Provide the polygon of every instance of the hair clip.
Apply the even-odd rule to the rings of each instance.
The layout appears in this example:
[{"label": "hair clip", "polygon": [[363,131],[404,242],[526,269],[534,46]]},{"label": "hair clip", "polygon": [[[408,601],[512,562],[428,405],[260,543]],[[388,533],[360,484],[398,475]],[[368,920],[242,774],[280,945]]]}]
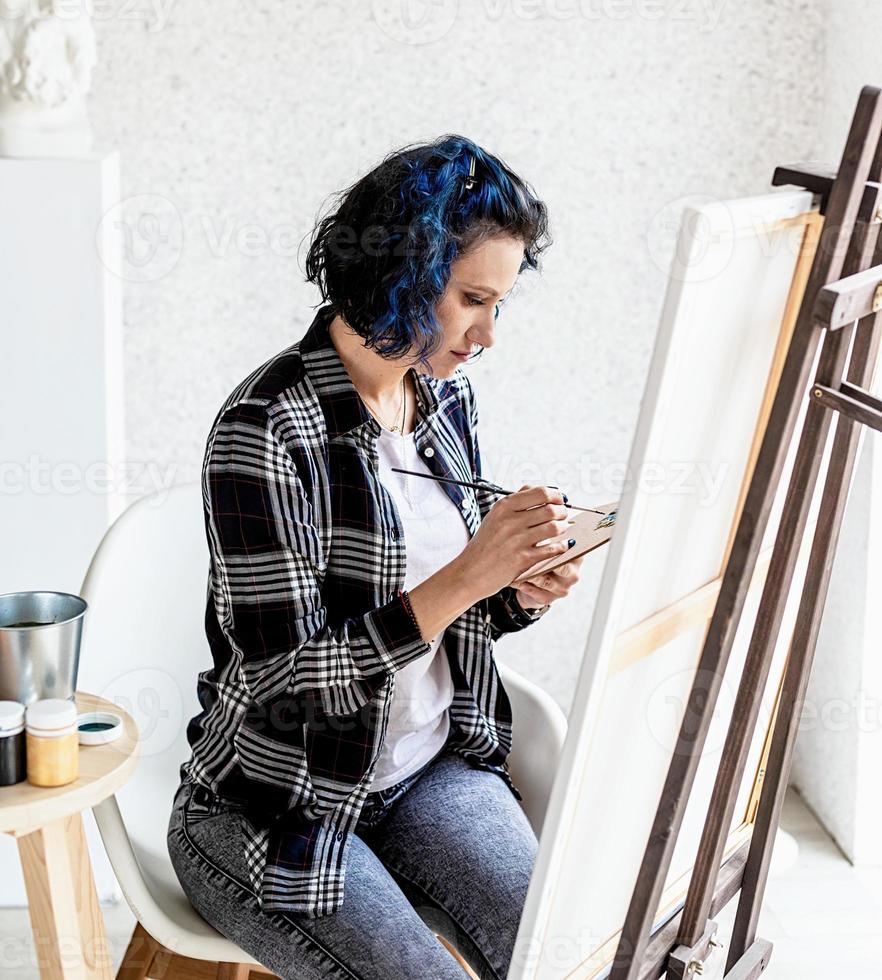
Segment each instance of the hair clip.
[{"label": "hair clip", "polygon": [[475,179],[475,157],[473,154],[471,158],[468,177],[465,182],[464,187],[468,190],[473,188],[476,182]]}]

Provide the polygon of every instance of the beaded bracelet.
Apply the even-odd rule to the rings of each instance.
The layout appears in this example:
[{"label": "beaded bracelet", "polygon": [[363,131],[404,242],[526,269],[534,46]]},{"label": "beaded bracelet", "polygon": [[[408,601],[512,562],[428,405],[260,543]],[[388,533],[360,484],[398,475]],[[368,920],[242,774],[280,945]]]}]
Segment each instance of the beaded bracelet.
[{"label": "beaded bracelet", "polygon": [[399,589],[398,596],[405,608],[418,632],[422,635],[420,627],[412,608],[407,590]]}]

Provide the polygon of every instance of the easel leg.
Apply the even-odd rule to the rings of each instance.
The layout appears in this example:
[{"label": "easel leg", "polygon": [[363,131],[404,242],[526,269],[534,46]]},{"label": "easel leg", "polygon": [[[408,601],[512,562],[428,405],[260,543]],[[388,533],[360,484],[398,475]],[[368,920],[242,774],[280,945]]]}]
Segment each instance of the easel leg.
[{"label": "easel leg", "polygon": [[18,839],[19,850],[25,881],[38,964],[42,980],[112,980],[112,962],[105,935],[103,919],[97,898],[81,816],[77,813],[51,823]]},{"label": "easel leg", "polygon": [[[727,965],[731,967],[754,941],[771,855],[772,844],[786,790],[797,733],[797,719],[802,709],[832,570],[832,565],[859,444],[861,427],[842,415],[838,421],[804,588],[801,600],[770,751],[769,762],[744,875]],[[877,317],[873,315],[862,320],[858,328],[847,379],[863,387],[868,387],[873,376],[879,348],[880,334]]]},{"label": "easel leg", "polygon": [[758,940],[734,966],[731,970],[726,973],[726,980],[756,980],[765,969],[771,956],[772,944],[764,940]]}]

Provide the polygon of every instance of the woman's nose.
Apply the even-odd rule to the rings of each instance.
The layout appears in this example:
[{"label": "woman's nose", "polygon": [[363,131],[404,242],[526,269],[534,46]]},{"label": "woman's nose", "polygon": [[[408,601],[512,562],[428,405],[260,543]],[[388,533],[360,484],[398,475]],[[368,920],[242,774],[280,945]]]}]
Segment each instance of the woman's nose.
[{"label": "woman's nose", "polygon": [[489,318],[481,320],[479,324],[472,327],[467,334],[467,338],[474,344],[479,345],[485,348],[493,347],[495,331],[494,327],[495,319],[493,312],[491,311]]}]

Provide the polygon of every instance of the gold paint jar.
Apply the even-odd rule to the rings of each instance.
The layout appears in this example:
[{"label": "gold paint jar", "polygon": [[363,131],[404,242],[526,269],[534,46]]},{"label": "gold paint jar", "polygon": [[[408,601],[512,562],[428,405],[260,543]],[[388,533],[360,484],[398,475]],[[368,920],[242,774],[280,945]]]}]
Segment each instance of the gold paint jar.
[{"label": "gold paint jar", "polygon": [[60,698],[50,698],[32,702],[26,709],[26,737],[27,781],[35,785],[47,787],[61,786],[76,780],[79,774],[78,760],[79,746],[77,726],[77,708],[74,701]]}]

